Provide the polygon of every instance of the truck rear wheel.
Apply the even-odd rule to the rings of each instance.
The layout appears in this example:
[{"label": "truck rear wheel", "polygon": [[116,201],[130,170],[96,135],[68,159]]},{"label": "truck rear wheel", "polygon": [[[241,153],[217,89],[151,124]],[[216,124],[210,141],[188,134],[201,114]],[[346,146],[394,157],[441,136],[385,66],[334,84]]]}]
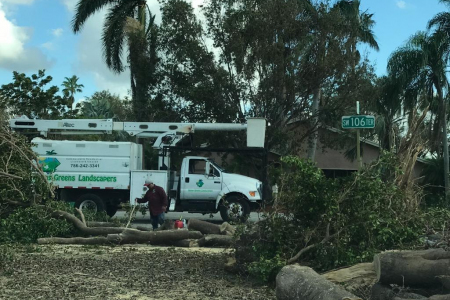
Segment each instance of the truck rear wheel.
[{"label": "truck rear wheel", "polygon": [[244,222],[247,220],[250,213],[250,208],[247,199],[243,196],[240,197],[236,195],[232,195],[227,197],[223,203],[221,204],[219,209],[222,219],[227,222]]},{"label": "truck rear wheel", "polygon": [[77,199],[76,203],[76,207],[80,209],[81,210],[90,210],[96,213],[99,212],[105,211],[105,206],[103,201],[102,198],[97,195],[93,194],[83,194]]}]

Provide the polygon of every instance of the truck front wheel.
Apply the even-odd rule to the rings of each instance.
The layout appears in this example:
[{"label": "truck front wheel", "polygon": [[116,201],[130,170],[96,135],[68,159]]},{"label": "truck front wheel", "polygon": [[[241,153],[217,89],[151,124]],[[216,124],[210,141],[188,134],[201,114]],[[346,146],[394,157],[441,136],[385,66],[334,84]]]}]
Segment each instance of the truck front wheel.
[{"label": "truck front wheel", "polygon": [[105,211],[105,206],[103,200],[98,195],[92,194],[83,194],[77,199],[76,203],[76,207],[80,209],[81,210],[90,210],[96,213],[99,212]]},{"label": "truck front wheel", "polygon": [[220,213],[223,220],[227,222],[245,222],[250,214],[250,208],[247,199],[243,196],[240,197],[236,195],[232,195],[227,197],[224,202],[220,206]]}]

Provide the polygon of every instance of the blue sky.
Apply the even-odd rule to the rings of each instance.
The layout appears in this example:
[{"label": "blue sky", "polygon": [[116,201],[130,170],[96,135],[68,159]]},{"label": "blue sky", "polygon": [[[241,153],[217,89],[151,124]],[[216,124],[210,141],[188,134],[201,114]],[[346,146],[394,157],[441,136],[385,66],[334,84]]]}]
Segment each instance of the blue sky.
[{"label": "blue sky", "polygon": [[[85,85],[84,91],[76,96],[79,101],[99,90],[107,89],[114,93],[124,96],[129,93],[129,73],[118,75],[114,74],[107,69],[103,62],[99,40],[102,26],[104,13],[100,12],[86,23],[81,33],[77,35],[73,34],[70,29],[70,23],[77,0],[0,0],[0,85],[12,82],[12,71],[24,72],[28,74],[36,73],[40,69],[47,69],[46,73],[54,78],[53,85],[60,85],[65,77],[76,75],[81,78],[79,82]],[[425,30],[428,20],[438,13],[448,9],[437,0],[361,0],[361,9],[373,13],[376,24],[374,31],[380,46],[379,52],[363,47],[363,52],[367,52],[370,60],[376,64],[376,71],[378,75],[385,74],[386,64],[390,54],[413,34],[419,30]],[[147,1],[155,13],[158,9],[156,1]],[[193,5],[197,6],[203,0],[193,0]]]}]

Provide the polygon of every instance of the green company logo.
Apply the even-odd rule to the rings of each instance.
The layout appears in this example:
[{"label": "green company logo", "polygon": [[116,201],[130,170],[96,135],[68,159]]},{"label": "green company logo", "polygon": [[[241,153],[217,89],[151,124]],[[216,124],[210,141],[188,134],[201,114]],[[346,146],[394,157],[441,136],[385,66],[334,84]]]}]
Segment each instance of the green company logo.
[{"label": "green company logo", "polygon": [[45,157],[40,157],[38,158],[38,162],[42,167],[43,171],[47,173],[51,173],[55,172],[57,168],[60,164],[59,160],[57,158]]},{"label": "green company logo", "polygon": [[204,184],[203,180],[201,179],[195,184],[199,187],[202,187]]}]

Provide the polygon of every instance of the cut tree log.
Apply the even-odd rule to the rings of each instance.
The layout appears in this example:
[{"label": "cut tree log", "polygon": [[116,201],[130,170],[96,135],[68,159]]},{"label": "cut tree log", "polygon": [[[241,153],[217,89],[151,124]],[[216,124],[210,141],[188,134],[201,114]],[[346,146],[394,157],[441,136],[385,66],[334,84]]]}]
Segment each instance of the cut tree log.
[{"label": "cut tree log", "polygon": [[67,221],[71,223],[79,230],[83,233],[87,235],[96,236],[100,236],[104,235],[105,236],[109,234],[121,233],[124,229],[125,228],[115,227],[88,227],[81,221],[75,216],[69,213],[62,211],[57,210],[53,212],[50,216],[56,218],[63,218]]},{"label": "cut tree log", "polygon": [[40,238],[37,240],[38,244],[44,245],[45,244],[71,244],[90,245],[99,245],[110,244],[106,237],[97,237],[85,238],[81,237],[65,238],[52,237],[50,238]]},{"label": "cut tree log", "polygon": [[376,282],[376,274],[374,268],[373,263],[361,263],[348,268],[344,268],[327,272],[321,275],[332,282],[343,286],[346,290],[350,292],[355,293],[363,289],[370,289]]},{"label": "cut tree log", "polygon": [[174,241],[182,240],[187,239],[198,239],[204,236],[199,231],[177,230],[153,231],[140,231],[133,229],[125,229],[122,233],[116,234],[108,234],[107,238],[110,242],[120,244],[144,243],[157,244],[162,244]]},{"label": "cut tree log", "polygon": [[408,286],[427,287],[439,285],[440,283],[438,276],[445,276],[450,275],[450,253],[442,249],[431,249],[433,250],[415,251],[395,251],[385,252],[375,255],[374,260],[374,265],[377,276],[377,281],[386,284],[397,284],[401,286]]},{"label": "cut tree log", "polygon": [[228,235],[224,235],[210,234],[211,235],[206,235],[202,237],[202,238],[198,240],[198,245],[201,247],[215,247],[213,246],[220,247],[227,247],[231,246],[233,241],[233,237]]},{"label": "cut tree log", "polygon": [[317,300],[321,299],[334,300],[340,300],[344,299],[349,300],[363,300],[322,277],[313,270],[311,268],[297,265],[284,266],[276,278],[276,295],[278,300],[295,300],[299,299],[306,300]]},{"label": "cut tree log", "polygon": [[208,222],[195,219],[190,219],[188,222],[188,229],[191,230],[195,231],[199,231],[203,234],[221,234],[221,227],[218,225]]},{"label": "cut tree log", "polygon": [[223,222],[225,223],[221,224],[219,230],[220,230],[220,234],[225,235],[234,235],[236,230],[234,226],[233,226],[227,222]]}]

